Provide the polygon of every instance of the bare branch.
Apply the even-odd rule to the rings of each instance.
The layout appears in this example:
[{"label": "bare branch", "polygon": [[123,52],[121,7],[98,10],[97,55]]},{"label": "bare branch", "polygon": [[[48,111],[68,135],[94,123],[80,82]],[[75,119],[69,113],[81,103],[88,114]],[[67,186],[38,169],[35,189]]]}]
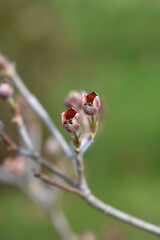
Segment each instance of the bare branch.
[{"label": "bare branch", "polygon": [[70,158],[72,155],[73,154],[71,149],[62,135],[46,111],[34,95],[32,95],[23,82],[17,73],[16,72],[10,76],[11,79],[21,93],[25,98],[30,105],[36,112],[41,118],[47,127],[51,132],[55,138],[56,138],[66,155]]},{"label": "bare branch", "polygon": [[[123,212],[111,206],[104,203],[97,198],[93,195],[90,192],[89,196],[88,193],[85,198],[89,205],[99,210],[104,213],[104,214],[109,215],[113,217],[129,224],[137,227],[144,230],[154,234],[158,236],[160,236],[160,227],[147,222],[139,219],[133,216]],[[87,193],[88,192],[91,190],[87,189]]]},{"label": "bare branch", "polygon": [[18,147],[17,152],[23,156],[29,157],[30,158],[38,162],[48,169],[49,170],[51,171],[64,180],[71,185],[75,187],[79,184],[78,183],[64,173],[58,168],[56,167],[45,159],[41,157],[38,153],[31,153],[24,149],[19,148]]},{"label": "bare branch", "polygon": [[[160,237],[160,227],[144,221],[137,218],[121,211],[111,206],[104,203],[94,196],[91,192],[88,186],[84,175],[82,165],[83,167],[83,161],[82,156],[91,145],[94,137],[89,136],[83,140],[80,148],[80,153],[74,153],[64,138],[55,125],[46,111],[39,102],[35,96],[33,96],[24,84],[19,76],[14,69],[14,65],[13,65],[8,62],[8,66],[4,69],[5,74],[10,78],[22,94],[30,105],[37,113],[41,118],[45,124],[57,140],[67,157],[72,160],[73,163],[76,163],[77,170],[79,178],[79,183],[74,182],[71,178],[67,176],[58,169],[41,157],[35,154],[29,153],[26,150],[13,148],[13,149],[17,151],[21,154],[29,157],[37,161],[42,164],[70,184],[75,187],[68,186],[58,182],[39,172],[34,175],[39,178],[44,182],[57,187],[65,191],[73,193],[81,197],[91,206],[99,210],[104,213],[122,221],[154,234]],[[19,129],[20,133],[24,138],[29,147],[29,142],[26,135],[25,128]],[[12,142],[8,141],[7,135],[3,135],[5,143],[12,146]],[[94,123],[94,128],[95,126],[95,120]]]},{"label": "bare branch", "polygon": [[60,183],[59,183],[54,180],[50,178],[46,175],[42,173],[38,172],[35,172],[35,177],[37,177],[41,179],[42,181],[46,183],[57,187],[64,190],[65,191],[73,193],[82,197],[84,197],[83,192],[82,194],[81,190],[71,187],[67,186],[68,185],[64,185]]},{"label": "bare branch", "polygon": [[81,153],[84,154],[92,144],[94,141],[92,134],[88,134],[90,135],[88,137],[83,139],[81,144],[80,149]]}]

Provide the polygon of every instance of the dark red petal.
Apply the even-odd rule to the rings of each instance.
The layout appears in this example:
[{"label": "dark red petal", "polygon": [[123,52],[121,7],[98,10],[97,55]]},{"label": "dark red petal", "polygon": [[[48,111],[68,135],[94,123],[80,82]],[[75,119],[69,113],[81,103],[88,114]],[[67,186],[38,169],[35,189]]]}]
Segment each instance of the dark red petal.
[{"label": "dark red petal", "polygon": [[87,103],[89,103],[93,102],[94,98],[99,95],[97,93],[93,91],[92,93],[91,91],[91,93],[87,95]]},{"label": "dark red petal", "polygon": [[75,116],[77,112],[74,108],[71,108],[67,110],[65,114],[67,120],[70,119],[71,119]]}]

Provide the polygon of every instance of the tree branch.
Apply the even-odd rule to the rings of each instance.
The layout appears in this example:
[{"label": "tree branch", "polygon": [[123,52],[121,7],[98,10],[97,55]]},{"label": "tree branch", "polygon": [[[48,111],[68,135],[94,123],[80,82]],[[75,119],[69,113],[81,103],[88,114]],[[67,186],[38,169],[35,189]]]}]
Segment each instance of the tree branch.
[{"label": "tree branch", "polygon": [[80,196],[80,197],[84,197],[83,193],[78,189],[59,183],[56,181],[52,179],[46,175],[40,172],[35,172],[35,177],[37,177],[41,179],[42,181],[46,183],[57,187],[65,191],[73,193]]},{"label": "tree branch", "polygon": [[21,155],[27,157],[28,157],[38,162],[48,169],[49,170],[51,171],[59,177],[61,178],[71,185],[75,187],[77,187],[78,183],[64,173],[58,168],[56,167],[52,164],[42,157],[37,153],[31,153],[24,149],[20,148],[19,147],[16,151]]},{"label": "tree branch", "polygon": [[[99,210],[104,213],[104,214],[109,215],[113,217],[129,224],[144,230],[154,234],[158,236],[160,236],[160,227],[147,222],[137,218],[133,216],[119,210],[111,206],[104,203],[97,198],[93,195],[90,192],[89,196],[88,193],[85,198],[85,199],[89,205]],[[87,189],[88,192],[91,190]]]},{"label": "tree branch", "polygon": [[30,105],[40,117],[43,121],[47,127],[59,143],[61,147],[65,153],[69,158],[72,157],[73,153],[71,149],[67,143],[63,136],[57,128],[53,121],[52,121],[50,117],[46,111],[35,96],[31,94],[31,93],[24,84],[23,82],[17,73],[13,71],[13,74],[10,75],[10,78],[16,86],[17,88],[25,98]]},{"label": "tree branch", "polygon": [[[87,184],[83,171],[80,172],[80,169],[78,169],[80,181],[78,186],[67,176],[65,176],[51,164],[45,161],[43,158],[32,155],[32,159],[34,159],[40,162],[46,167],[54,172],[59,176],[60,176],[69,183],[75,187],[70,187],[57,182],[56,181],[41,173],[37,173],[36,176],[44,182],[57,187],[61,189],[75,194],[81,197],[91,206],[99,210],[104,213],[122,221],[154,234],[160,237],[160,227],[144,221],[134,217],[115,208],[102,202],[92,194]],[[13,69],[13,65],[8,62],[8,68],[4,69],[6,76],[10,77],[10,78],[25,98],[30,105],[37,113],[41,118],[45,124],[57,140],[67,157],[71,159],[73,163],[77,162],[79,161],[79,157],[78,153],[74,153],[69,146],[64,138],[55,125],[46,111],[35,97],[30,92],[26,87],[17,73]],[[81,158],[93,141],[89,137],[83,141],[80,149],[81,153]],[[22,149],[18,152],[22,154]],[[76,167],[79,167],[78,163]],[[23,152],[24,156],[26,154]]]}]

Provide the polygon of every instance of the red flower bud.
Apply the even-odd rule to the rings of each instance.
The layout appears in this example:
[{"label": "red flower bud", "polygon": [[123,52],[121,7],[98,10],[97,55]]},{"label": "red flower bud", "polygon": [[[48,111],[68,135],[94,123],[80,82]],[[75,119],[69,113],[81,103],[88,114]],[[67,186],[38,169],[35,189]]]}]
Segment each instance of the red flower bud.
[{"label": "red flower bud", "polygon": [[68,108],[72,107],[77,108],[81,108],[82,106],[82,96],[79,92],[75,91],[70,91],[72,92],[69,92],[68,96],[65,100],[64,98],[64,103]]},{"label": "red flower bud", "polygon": [[5,79],[1,81],[0,84],[0,98],[4,100],[5,100],[12,96],[13,94],[13,88],[11,83],[6,79]]},{"label": "red flower bud", "polygon": [[89,93],[91,94],[85,95],[83,97],[83,109],[86,114],[91,115],[96,115],[101,105],[100,99],[97,93],[93,91],[94,92]]},{"label": "red flower bud", "polygon": [[80,123],[81,119],[80,115],[74,108],[70,108],[65,112],[63,112],[61,116],[62,122],[63,127],[69,132],[74,132],[78,131],[79,127],[80,127]]}]

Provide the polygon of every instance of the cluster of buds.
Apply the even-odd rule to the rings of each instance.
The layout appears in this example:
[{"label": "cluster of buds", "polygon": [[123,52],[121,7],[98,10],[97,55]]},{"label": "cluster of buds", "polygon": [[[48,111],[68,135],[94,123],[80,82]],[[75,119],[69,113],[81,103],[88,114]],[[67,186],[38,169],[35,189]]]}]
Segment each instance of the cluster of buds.
[{"label": "cluster of buds", "polygon": [[89,131],[89,133],[95,134],[97,130],[98,126],[99,115],[99,111],[101,104],[100,98],[98,94],[94,91],[88,94],[84,93],[74,92],[76,91],[71,91],[68,96],[69,97],[64,100],[65,105],[70,108],[67,111],[62,113],[61,118],[63,127],[69,132],[74,134],[71,138],[72,141],[77,148],[80,147],[84,132],[81,129],[81,122],[83,126],[86,126],[86,121],[85,121],[87,118],[87,123]]}]

